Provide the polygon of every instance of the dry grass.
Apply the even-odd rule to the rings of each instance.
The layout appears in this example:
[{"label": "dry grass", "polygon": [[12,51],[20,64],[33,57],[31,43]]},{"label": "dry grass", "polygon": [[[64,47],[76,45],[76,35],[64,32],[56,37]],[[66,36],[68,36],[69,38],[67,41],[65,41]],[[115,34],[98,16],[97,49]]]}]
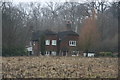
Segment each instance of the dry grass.
[{"label": "dry grass", "polygon": [[37,57],[30,56],[32,57],[3,57],[2,60],[2,68],[3,72],[2,73],[4,78],[47,78],[80,78],[80,77],[87,78],[94,78],[98,77],[107,78],[116,78],[118,74],[118,62],[117,64],[118,58],[89,58],[71,57],[47,57],[43,56]]}]

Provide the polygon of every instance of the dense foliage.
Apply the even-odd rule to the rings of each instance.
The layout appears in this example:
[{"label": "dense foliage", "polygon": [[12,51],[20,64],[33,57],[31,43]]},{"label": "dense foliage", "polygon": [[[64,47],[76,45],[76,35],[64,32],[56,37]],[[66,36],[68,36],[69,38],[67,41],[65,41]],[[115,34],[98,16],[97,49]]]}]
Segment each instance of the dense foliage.
[{"label": "dense foliage", "polygon": [[3,47],[2,52],[3,53],[2,56],[23,56],[27,55],[27,50],[23,47]]},{"label": "dense foliage", "polygon": [[45,53],[45,35],[41,35],[40,40],[40,50],[42,55],[46,54]]}]

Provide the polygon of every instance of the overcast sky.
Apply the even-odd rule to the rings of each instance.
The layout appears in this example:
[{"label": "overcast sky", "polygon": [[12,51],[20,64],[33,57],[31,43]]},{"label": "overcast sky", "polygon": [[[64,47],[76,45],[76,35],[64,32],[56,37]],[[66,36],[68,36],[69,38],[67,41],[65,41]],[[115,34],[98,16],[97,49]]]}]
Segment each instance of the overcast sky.
[{"label": "overcast sky", "polygon": [[[2,0],[5,1],[10,1],[16,4],[18,4],[20,2],[52,2],[50,1],[55,2],[63,2],[67,1],[76,2],[81,2],[90,1],[94,1],[92,0]],[[104,0],[106,1],[110,1],[108,2],[115,1],[120,1],[120,0]],[[98,0],[101,1],[105,1],[103,0]]]}]

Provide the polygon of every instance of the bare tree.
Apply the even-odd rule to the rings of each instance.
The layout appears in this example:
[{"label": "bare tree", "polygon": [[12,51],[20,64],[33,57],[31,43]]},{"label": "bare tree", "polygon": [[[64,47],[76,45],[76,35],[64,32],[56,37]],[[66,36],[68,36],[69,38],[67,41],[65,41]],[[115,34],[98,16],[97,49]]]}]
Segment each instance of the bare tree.
[{"label": "bare tree", "polygon": [[83,27],[81,28],[80,37],[80,48],[87,53],[86,57],[87,55],[88,57],[88,53],[92,47],[93,48],[95,49],[95,47],[96,47],[98,43],[99,37],[98,28],[97,30],[96,21],[95,12],[94,10],[92,16],[86,19],[85,19]]}]

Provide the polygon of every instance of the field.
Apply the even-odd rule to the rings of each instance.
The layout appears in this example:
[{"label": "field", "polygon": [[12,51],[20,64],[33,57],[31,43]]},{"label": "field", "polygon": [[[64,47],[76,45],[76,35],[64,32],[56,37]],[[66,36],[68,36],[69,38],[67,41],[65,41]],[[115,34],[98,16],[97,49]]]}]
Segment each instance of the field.
[{"label": "field", "polygon": [[81,78],[79,77],[88,78],[94,78],[98,77],[103,78],[116,78],[118,74],[118,58],[92,58],[74,57],[54,57],[42,56],[38,57],[32,56],[30,57],[3,57],[2,60],[2,72],[3,76],[1,77],[8,78]]}]

